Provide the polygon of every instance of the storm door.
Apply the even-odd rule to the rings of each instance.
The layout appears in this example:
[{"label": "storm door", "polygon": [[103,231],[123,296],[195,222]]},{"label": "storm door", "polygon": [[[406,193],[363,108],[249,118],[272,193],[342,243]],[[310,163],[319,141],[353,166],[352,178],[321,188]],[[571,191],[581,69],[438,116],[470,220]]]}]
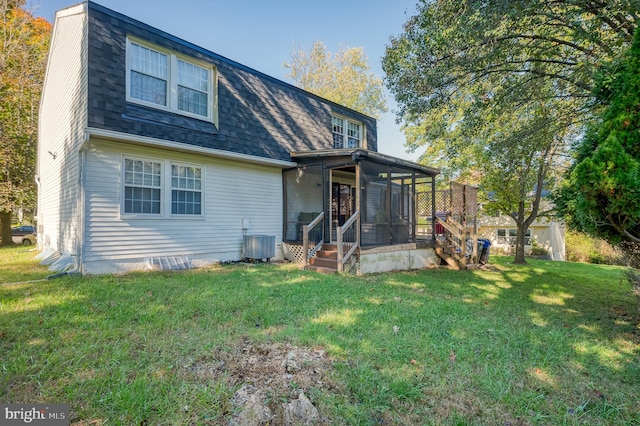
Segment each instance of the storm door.
[{"label": "storm door", "polygon": [[352,216],[355,210],[355,196],[351,185],[334,182],[332,185],[332,221],[334,225],[341,226]]}]

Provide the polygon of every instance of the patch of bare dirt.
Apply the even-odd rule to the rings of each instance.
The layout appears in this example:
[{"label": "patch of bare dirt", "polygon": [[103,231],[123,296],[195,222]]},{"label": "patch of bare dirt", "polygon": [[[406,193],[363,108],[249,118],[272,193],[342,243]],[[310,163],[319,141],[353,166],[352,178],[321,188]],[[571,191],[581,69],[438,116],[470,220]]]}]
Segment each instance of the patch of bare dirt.
[{"label": "patch of bare dirt", "polygon": [[323,425],[331,423],[317,409],[309,398],[312,390],[321,390],[338,391],[334,382],[330,380],[328,373],[332,365],[323,348],[302,348],[283,343],[256,343],[244,338],[231,350],[217,352],[209,359],[196,362],[184,368],[201,379],[224,378],[231,386],[240,387],[231,400],[232,407],[227,424],[236,426],[283,425]]}]

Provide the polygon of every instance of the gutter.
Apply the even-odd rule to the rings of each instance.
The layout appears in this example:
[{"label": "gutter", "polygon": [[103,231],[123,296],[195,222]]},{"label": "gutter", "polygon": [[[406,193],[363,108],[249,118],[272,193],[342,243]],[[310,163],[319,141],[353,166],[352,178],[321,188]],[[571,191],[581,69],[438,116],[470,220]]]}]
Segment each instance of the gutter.
[{"label": "gutter", "polygon": [[296,167],[297,163],[289,161],[278,160],[217,149],[203,147],[177,142],[113,131],[88,127],[86,131],[85,141],[80,149],[84,150],[88,142],[91,137],[99,138],[119,142],[124,142],[135,145],[160,148],[205,156],[261,165],[272,166],[283,168],[289,168]]}]

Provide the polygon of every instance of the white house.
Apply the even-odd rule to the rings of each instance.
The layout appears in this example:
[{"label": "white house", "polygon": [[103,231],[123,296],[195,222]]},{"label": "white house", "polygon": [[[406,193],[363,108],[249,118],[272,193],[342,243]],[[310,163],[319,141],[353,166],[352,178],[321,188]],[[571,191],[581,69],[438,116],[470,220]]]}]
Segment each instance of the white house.
[{"label": "white house", "polygon": [[[563,261],[566,260],[565,246],[565,230],[562,222],[544,217],[535,220],[525,234],[525,253],[530,254],[533,247],[535,246],[543,248],[553,260]],[[503,251],[507,253],[511,252],[515,246],[517,231],[515,222],[510,216],[504,215],[496,216],[478,216],[478,234],[480,238],[485,238],[491,240],[491,248],[492,252]]]},{"label": "white house", "polygon": [[[40,111],[37,169],[38,195],[38,245],[49,253],[63,254],[80,273],[97,274],[129,271],[186,259],[193,265],[242,259],[246,236],[263,235],[273,237],[273,258],[282,258],[287,242],[300,242],[311,213],[321,214],[317,242],[333,242],[348,223],[351,247],[401,246],[408,253],[419,248],[417,194],[433,193],[436,169],[377,153],[376,119],[319,97],[92,2],[83,2],[56,13]],[[421,267],[427,264],[410,261],[407,267]]]}]

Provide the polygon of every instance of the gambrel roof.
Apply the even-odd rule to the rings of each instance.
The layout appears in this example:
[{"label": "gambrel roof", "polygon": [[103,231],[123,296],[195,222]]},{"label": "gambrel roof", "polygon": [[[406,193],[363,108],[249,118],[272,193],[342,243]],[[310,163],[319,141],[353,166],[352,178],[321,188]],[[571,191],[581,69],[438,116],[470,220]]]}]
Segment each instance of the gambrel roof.
[{"label": "gambrel roof", "polygon": [[[369,150],[377,151],[376,124],[375,119],[317,96],[160,30],[92,2],[88,2],[88,127],[146,137],[175,141],[207,148],[290,162],[290,151],[331,149],[332,144],[331,115],[337,115],[361,122],[365,128],[366,145]],[[127,37],[135,37],[176,53],[212,65],[216,69],[218,88],[217,93],[218,127],[210,122],[161,111],[127,102],[125,70]]]}]

